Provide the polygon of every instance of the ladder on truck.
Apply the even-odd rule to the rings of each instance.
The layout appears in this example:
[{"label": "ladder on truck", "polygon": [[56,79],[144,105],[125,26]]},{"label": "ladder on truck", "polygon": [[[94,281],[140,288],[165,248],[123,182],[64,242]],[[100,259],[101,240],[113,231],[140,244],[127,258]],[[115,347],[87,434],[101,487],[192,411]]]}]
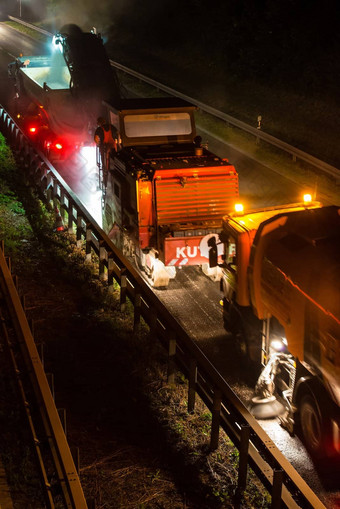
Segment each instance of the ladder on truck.
[{"label": "ladder on truck", "polygon": [[107,185],[109,169],[110,167],[110,151],[105,146],[96,146],[96,163],[98,170],[98,189],[105,193]]}]

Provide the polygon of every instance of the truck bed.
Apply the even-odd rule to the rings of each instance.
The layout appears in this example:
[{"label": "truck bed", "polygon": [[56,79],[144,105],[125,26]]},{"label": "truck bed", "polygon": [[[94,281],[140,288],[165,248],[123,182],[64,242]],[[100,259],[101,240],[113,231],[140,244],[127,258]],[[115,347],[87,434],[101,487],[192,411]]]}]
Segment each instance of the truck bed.
[{"label": "truck bed", "polygon": [[66,65],[61,67],[25,67],[21,68],[21,72],[28,78],[24,79],[26,87],[29,81],[33,81],[35,85],[43,89],[45,85],[52,90],[69,90],[70,80],[70,74],[68,69]]}]

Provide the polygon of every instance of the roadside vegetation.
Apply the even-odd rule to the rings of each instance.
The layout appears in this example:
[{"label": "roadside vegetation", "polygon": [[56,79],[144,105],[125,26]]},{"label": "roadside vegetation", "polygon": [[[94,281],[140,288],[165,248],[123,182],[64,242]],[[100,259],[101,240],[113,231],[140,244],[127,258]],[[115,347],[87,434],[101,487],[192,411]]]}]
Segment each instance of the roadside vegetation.
[{"label": "roadside vegetation", "polygon": [[[147,327],[142,324],[138,334],[133,333],[132,310],[122,314],[119,307],[119,288],[109,294],[96,275],[92,264],[85,264],[83,250],[77,248],[72,235],[54,232],[54,214],[25,179],[21,167],[17,166],[4,138],[0,135],[0,213],[0,238],[5,241],[6,254],[10,255],[14,272],[19,278],[19,289],[25,296],[28,315],[33,321],[35,342],[44,344],[46,372],[54,373],[56,406],[67,410],[67,433],[69,444],[80,449],[80,475],[86,497],[95,500],[98,508],[123,509],[166,508],[235,508],[233,496],[237,485],[238,454],[230,441],[222,432],[219,450],[209,453],[211,415],[199,400],[194,413],[189,415],[186,410],[187,381],[178,373],[175,388],[166,383],[166,357],[159,344],[150,338]],[[31,460],[18,407],[13,405],[15,399],[5,393],[9,378],[2,369],[0,398],[3,404],[0,414],[2,437],[0,452],[7,474],[16,508],[40,509],[36,480],[32,478]],[[270,498],[251,473],[242,507],[269,507]]]},{"label": "roadside vegetation", "polygon": [[15,255],[20,249],[23,242],[32,237],[32,231],[25,215],[25,211],[22,204],[19,200],[11,184],[16,173],[15,161],[11,152],[5,141],[4,137],[0,133],[0,230],[3,239],[6,239],[6,249],[10,255]]},{"label": "roadside vegetation", "polygon": [[20,29],[21,32],[30,37],[34,38],[34,39],[44,43],[47,41],[47,36],[42,33],[38,32],[37,31],[25,26],[13,21],[6,21],[5,24],[15,29]]}]

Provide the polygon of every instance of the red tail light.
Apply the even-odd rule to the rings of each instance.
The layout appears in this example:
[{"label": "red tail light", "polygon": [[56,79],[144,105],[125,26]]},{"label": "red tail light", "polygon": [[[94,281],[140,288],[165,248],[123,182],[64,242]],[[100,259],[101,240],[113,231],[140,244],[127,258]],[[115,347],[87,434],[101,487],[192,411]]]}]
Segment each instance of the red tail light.
[{"label": "red tail light", "polygon": [[33,126],[31,126],[30,128],[29,126],[29,131],[31,134],[35,134],[37,130],[37,128]]},{"label": "red tail light", "polygon": [[60,150],[64,147],[59,143],[56,143],[55,146],[56,149]]}]

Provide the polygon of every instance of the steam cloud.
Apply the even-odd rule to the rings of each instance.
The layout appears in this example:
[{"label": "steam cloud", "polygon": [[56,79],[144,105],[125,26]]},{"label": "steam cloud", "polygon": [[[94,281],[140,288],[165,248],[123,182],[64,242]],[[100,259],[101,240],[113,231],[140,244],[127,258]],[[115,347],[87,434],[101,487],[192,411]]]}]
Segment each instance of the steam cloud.
[{"label": "steam cloud", "polygon": [[101,0],[101,2],[90,0],[75,0],[71,2],[68,0],[59,0],[57,6],[50,5],[48,9],[48,17],[54,20],[56,31],[66,24],[75,24],[79,26],[85,31],[89,31],[93,26],[97,28],[98,32],[104,33],[109,27],[114,24],[116,19],[125,9],[129,9],[131,5],[132,0],[115,0],[113,3],[112,0]]}]

